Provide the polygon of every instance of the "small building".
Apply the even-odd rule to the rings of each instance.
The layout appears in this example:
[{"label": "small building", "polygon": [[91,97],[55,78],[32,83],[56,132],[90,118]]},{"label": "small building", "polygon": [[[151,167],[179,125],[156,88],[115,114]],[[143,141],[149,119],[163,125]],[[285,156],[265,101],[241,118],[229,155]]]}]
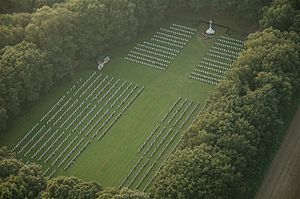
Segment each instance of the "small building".
[{"label": "small building", "polygon": [[98,65],[98,70],[101,70],[104,66],[106,64],[110,61],[110,57],[107,55],[103,55],[99,57],[97,61]]}]

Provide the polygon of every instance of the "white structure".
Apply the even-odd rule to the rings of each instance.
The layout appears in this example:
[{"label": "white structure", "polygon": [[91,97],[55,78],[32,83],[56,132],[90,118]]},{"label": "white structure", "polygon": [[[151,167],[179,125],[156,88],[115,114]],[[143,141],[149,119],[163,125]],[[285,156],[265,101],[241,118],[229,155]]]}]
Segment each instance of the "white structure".
[{"label": "white structure", "polygon": [[205,33],[208,35],[212,35],[211,36],[215,34],[215,31],[212,27],[212,20],[208,21],[210,22],[210,26],[209,29],[207,29]]},{"label": "white structure", "polygon": [[98,61],[99,66],[98,64],[98,70],[101,70],[104,66],[106,64],[110,61],[110,57],[108,56],[106,56],[103,61]]}]

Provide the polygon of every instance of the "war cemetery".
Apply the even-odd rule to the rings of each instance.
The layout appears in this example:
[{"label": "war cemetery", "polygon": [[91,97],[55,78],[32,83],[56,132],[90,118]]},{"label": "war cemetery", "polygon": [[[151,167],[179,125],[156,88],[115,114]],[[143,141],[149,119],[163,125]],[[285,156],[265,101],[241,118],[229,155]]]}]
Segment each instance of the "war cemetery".
[{"label": "war cemetery", "polygon": [[[117,175],[106,184],[120,187],[124,186],[145,191],[151,186],[152,181],[166,158],[175,150],[181,139],[181,135],[193,122],[204,106],[207,95],[224,77],[232,64],[244,47],[243,40],[223,33],[221,28],[220,33],[214,31],[212,22],[202,23],[201,27],[190,25],[173,23],[159,28],[152,34],[144,40],[132,45],[122,59],[102,58],[107,60],[98,63],[98,68],[77,79],[53,104],[49,103],[49,108],[30,126],[25,134],[20,135],[19,139],[13,144],[13,150],[21,160],[27,163],[34,162],[43,165],[45,175],[51,177],[58,175],[74,175],[105,178],[109,175]],[[197,61],[186,63],[181,61],[190,50],[198,50]],[[99,162],[107,164],[102,169],[109,167],[105,172],[97,174],[98,165],[84,166],[97,157]],[[131,120],[144,116],[145,122],[135,123]],[[197,87],[205,87],[202,91],[190,93]],[[142,77],[138,77],[140,73],[150,78],[144,81]],[[207,40],[202,38],[204,33],[211,38]],[[118,149],[121,154],[111,159],[113,154],[118,153]],[[88,159],[89,153],[93,153],[94,158]],[[194,43],[198,43],[196,49],[191,49]],[[183,64],[190,65],[185,69],[181,68]],[[179,80],[181,89],[175,86]],[[77,171],[82,168],[87,171]],[[207,27],[208,31],[202,28]],[[152,111],[150,116],[148,111]],[[131,134],[127,134],[130,130]]]},{"label": "war cemetery", "polygon": [[[245,16],[227,12],[228,6],[223,10],[216,7],[220,2],[215,1],[207,7],[194,1],[184,1],[175,6],[168,2],[144,1],[96,1],[73,0],[53,3],[40,1],[30,14],[0,14],[1,26],[6,27],[1,37],[7,37],[0,53],[0,144],[8,147],[0,148],[0,198],[55,198],[172,199],[253,198],[260,185],[283,136],[289,120],[296,106],[298,75],[297,68],[297,34],[270,29],[263,17],[259,23],[250,18],[258,13],[250,7],[253,15]],[[14,175],[23,176],[22,181],[15,180]],[[27,190],[35,186],[36,191],[19,191]],[[13,27],[13,35],[6,34]],[[6,158],[10,166],[6,168]],[[9,40],[12,35],[17,38]]]}]

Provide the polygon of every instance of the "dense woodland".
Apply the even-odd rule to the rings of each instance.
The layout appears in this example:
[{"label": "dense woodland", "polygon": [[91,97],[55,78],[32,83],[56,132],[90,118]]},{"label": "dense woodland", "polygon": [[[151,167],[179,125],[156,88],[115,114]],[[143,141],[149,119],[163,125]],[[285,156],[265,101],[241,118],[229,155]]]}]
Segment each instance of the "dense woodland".
[{"label": "dense woodland", "polygon": [[[225,10],[237,7],[240,13],[247,13],[259,21],[260,30],[247,38],[245,50],[234,64],[226,79],[219,84],[216,91],[207,102],[207,106],[191,128],[185,134],[179,148],[167,161],[157,175],[154,186],[148,195],[127,189],[105,188],[98,184],[73,177],[62,177],[47,179],[38,165],[26,165],[15,158],[14,154],[4,147],[0,151],[0,198],[33,198],[40,196],[47,198],[162,198],[179,198],[183,199],[216,198],[252,198],[261,182],[263,173],[274,151],[280,142],[286,125],[286,117],[292,114],[291,108],[299,98],[300,73],[299,50],[299,31],[300,23],[299,0],[276,0],[271,3],[267,0],[244,1],[236,0],[227,1],[187,0],[176,1],[196,11],[210,2],[217,8]],[[174,1],[168,0],[70,0],[60,4],[54,4],[61,1],[10,0],[1,2],[0,29],[0,127],[2,131],[6,130],[8,122],[22,114],[26,105],[37,100],[53,86],[64,79],[72,77],[83,60],[95,60],[99,54],[129,42],[146,28],[156,25],[163,19],[165,14],[176,8]]]}]

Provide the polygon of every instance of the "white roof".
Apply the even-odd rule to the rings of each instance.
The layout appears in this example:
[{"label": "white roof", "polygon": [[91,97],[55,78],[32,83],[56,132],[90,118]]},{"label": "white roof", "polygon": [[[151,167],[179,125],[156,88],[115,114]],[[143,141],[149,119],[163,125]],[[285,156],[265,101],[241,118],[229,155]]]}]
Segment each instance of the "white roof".
[{"label": "white roof", "polygon": [[207,31],[206,29],[206,34],[212,35],[215,34],[215,30],[210,27]]}]

